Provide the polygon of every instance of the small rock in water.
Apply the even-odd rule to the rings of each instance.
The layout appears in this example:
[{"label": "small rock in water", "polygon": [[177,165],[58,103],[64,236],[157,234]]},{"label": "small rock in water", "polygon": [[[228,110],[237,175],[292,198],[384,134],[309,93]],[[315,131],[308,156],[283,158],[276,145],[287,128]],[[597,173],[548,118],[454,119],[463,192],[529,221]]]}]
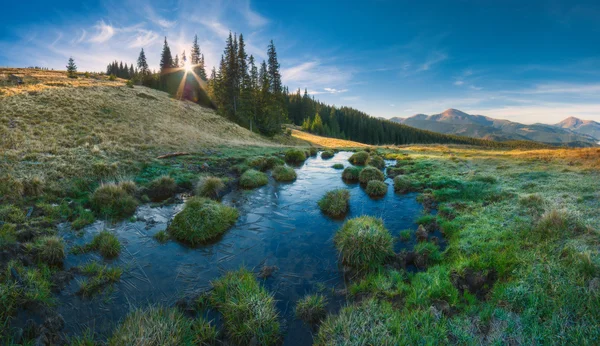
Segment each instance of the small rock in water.
[{"label": "small rock in water", "polygon": [[427,230],[422,226],[424,225],[419,225],[417,232],[416,230],[416,235],[417,239],[419,242],[427,240],[428,234]]},{"label": "small rock in water", "polygon": [[266,266],[266,265],[262,267],[260,273],[259,271],[258,278],[262,279],[270,277],[275,271],[279,269],[277,266]]}]

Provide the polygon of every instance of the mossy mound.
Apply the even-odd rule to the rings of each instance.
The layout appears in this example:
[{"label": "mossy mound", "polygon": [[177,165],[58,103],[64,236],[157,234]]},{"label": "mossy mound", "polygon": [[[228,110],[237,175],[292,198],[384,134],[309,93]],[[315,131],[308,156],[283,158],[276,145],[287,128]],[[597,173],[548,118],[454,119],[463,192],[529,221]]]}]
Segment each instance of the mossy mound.
[{"label": "mossy mound", "polygon": [[376,268],[382,265],[389,256],[393,255],[393,239],[391,235],[384,225],[382,220],[377,218],[366,216],[361,216],[347,221],[338,231],[334,238],[334,242],[341,255],[342,262],[354,269],[359,270],[367,270]]},{"label": "mossy mound", "polygon": [[359,176],[359,181],[364,184],[366,184],[370,181],[375,180],[380,181],[384,181],[385,177],[381,170],[371,166],[368,166],[361,170]]},{"label": "mossy mound", "polygon": [[365,151],[360,151],[355,153],[349,158],[349,162],[353,164],[354,165],[365,165],[367,161],[369,158],[369,153]]},{"label": "mossy mound", "polygon": [[219,199],[221,193],[225,187],[224,182],[220,178],[214,177],[205,177],[200,180],[197,186],[196,193],[197,196],[209,198],[214,199]]},{"label": "mossy mound", "polygon": [[279,166],[275,168],[274,168],[272,172],[272,174],[273,178],[277,181],[284,182],[288,182],[296,180],[297,176],[296,172],[295,171],[292,167],[283,166]]},{"label": "mossy mound", "polygon": [[375,167],[381,170],[385,168],[385,163],[383,159],[379,156],[370,156],[367,161],[367,165]]},{"label": "mossy mound", "polygon": [[353,167],[346,167],[343,172],[342,175],[342,179],[347,182],[358,182],[359,180],[359,176],[362,169],[361,167],[357,167],[351,166]]},{"label": "mossy mound", "polygon": [[339,217],[345,215],[349,208],[349,199],[350,195],[348,190],[344,189],[335,189],[337,190],[328,191],[318,202],[318,204],[323,213],[335,217]]},{"label": "mossy mound", "polygon": [[244,268],[237,271],[229,272],[217,280],[211,282],[213,289],[210,295],[210,302],[223,316],[226,333],[234,344],[245,345],[253,344],[262,345],[274,345],[281,341],[280,326],[273,296],[266,291],[257,281],[253,274]]},{"label": "mossy mound", "polygon": [[137,201],[133,196],[130,190],[130,183],[124,184],[106,183],[108,184],[103,184],[95,190],[91,197],[92,208],[99,214],[106,217],[118,219],[132,215],[135,211],[138,205]]},{"label": "mossy mound", "polygon": [[332,165],[332,168],[337,169],[344,169],[344,165],[340,163],[335,163],[337,164]]},{"label": "mossy mound", "polygon": [[207,321],[201,318],[196,320],[190,319],[184,316],[182,312],[174,308],[149,307],[143,310],[135,310],[127,315],[123,322],[117,328],[108,342],[108,346],[127,345],[146,345],[151,346],[174,345],[212,345],[217,343],[217,329]]},{"label": "mossy mound", "polygon": [[193,246],[209,242],[220,236],[233,226],[238,217],[238,213],[235,208],[229,207],[210,199],[199,197],[193,197],[187,201],[183,210],[175,216],[173,220],[169,225],[167,230],[174,239]]},{"label": "mossy mound", "polygon": [[285,163],[281,158],[274,156],[259,156],[247,160],[247,166],[256,170],[263,171],[274,168],[275,167],[284,165]]},{"label": "mossy mound", "polygon": [[266,185],[268,182],[268,176],[264,173],[253,169],[249,169],[243,173],[240,179],[239,183],[241,187],[248,188],[254,188]]},{"label": "mossy mound", "polygon": [[317,156],[318,152],[318,148],[312,147],[310,148],[309,149],[309,155],[313,157],[316,156]]},{"label": "mossy mound", "polygon": [[175,181],[172,177],[166,176],[162,176],[150,182],[145,192],[150,199],[155,202],[160,202],[165,200],[173,196],[177,191],[177,185]]},{"label": "mossy mound", "polygon": [[321,158],[324,159],[329,159],[333,158],[335,154],[334,152],[330,150],[326,150],[321,153]]},{"label": "mossy mound", "polygon": [[388,187],[386,183],[376,180],[372,180],[368,182],[365,190],[368,195],[372,197],[379,197],[383,196],[387,193]]},{"label": "mossy mound", "polygon": [[289,163],[298,164],[304,162],[307,158],[306,154],[304,151],[296,149],[289,149],[285,154],[285,161]]}]

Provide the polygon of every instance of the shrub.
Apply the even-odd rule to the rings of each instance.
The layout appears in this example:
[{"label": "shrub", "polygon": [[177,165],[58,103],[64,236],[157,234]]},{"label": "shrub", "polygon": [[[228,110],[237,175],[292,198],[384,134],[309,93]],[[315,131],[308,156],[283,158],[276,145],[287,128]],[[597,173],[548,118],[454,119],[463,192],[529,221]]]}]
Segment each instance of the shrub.
[{"label": "shrub", "polygon": [[294,169],[290,167],[283,166],[279,166],[275,168],[274,168],[272,172],[272,174],[273,178],[277,181],[285,182],[294,181],[297,177],[297,175]]},{"label": "shrub", "polygon": [[330,150],[326,150],[321,153],[321,158],[324,159],[329,159],[333,158],[335,154],[334,152]]},{"label": "shrub", "polygon": [[249,169],[243,173],[240,179],[239,183],[241,187],[248,188],[254,188],[266,185],[268,182],[268,178],[266,174],[262,172],[253,169]]},{"label": "shrub", "polygon": [[401,344],[400,333],[396,326],[400,325],[399,314],[395,313],[391,305],[386,302],[380,302],[374,299],[368,299],[356,305],[350,305],[342,309],[338,315],[330,315],[321,325],[315,340],[315,345],[397,345]]},{"label": "shrub", "polygon": [[234,344],[246,345],[253,343],[261,345],[274,345],[280,341],[280,327],[274,299],[257,281],[251,272],[245,269],[240,269],[239,271],[229,272],[217,280],[211,282],[213,289],[211,293],[210,300],[223,316],[227,333]]},{"label": "shrub", "polygon": [[12,224],[6,223],[4,223],[4,224],[0,226],[0,249],[3,249],[11,246],[15,244],[16,242],[16,226]]},{"label": "shrub", "polygon": [[365,164],[369,158],[369,153],[365,151],[360,151],[355,153],[349,158],[349,162],[353,164],[354,165],[365,165]]},{"label": "shrub", "polygon": [[135,211],[137,206],[137,200],[121,185],[110,183],[103,184],[97,188],[91,197],[91,203],[94,210],[101,215],[111,218],[121,218],[132,215]]},{"label": "shrub", "polygon": [[35,240],[33,247],[35,253],[37,258],[41,261],[50,265],[58,265],[62,264],[65,257],[64,243],[62,239],[56,236],[44,236]]},{"label": "shrub", "polygon": [[335,163],[337,164],[332,165],[332,168],[337,169],[344,169],[344,165],[340,163]]},{"label": "shrub", "polygon": [[412,185],[411,181],[407,178],[403,176],[396,176],[394,179],[394,191],[398,193],[406,193],[411,191],[412,189]]},{"label": "shrub", "polygon": [[372,180],[368,182],[365,190],[368,195],[372,197],[378,197],[383,196],[387,193],[388,187],[384,182],[379,181],[375,180]]},{"label": "shrub", "polygon": [[220,194],[226,186],[221,179],[216,177],[205,177],[199,181],[196,191],[196,195],[213,199],[217,199],[220,198]]},{"label": "shrub", "polygon": [[365,184],[372,180],[384,181],[385,179],[384,174],[378,169],[374,167],[370,166],[368,166],[361,170],[361,171],[359,175],[359,181],[364,184]]},{"label": "shrub", "polygon": [[346,167],[343,172],[342,175],[342,179],[348,182],[358,182],[359,180],[359,176],[362,169],[362,168],[352,166],[354,167]]},{"label": "shrub", "polygon": [[116,76],[114,74],[110,74],[109,79],[110,81],[114,81],[116,80]]},{"label": "shrub", "polygon": [[304,162],[306,159],[306,155],[304,151],[296,149],[289,149],[285,154],[285,161],[289,163],[294,163],[296,164]]},{"label": "shrub", "polygon": [[384,225],[382,220],[373,217],[365,216],[361,216],[347,221],[338,231],[334,237],[334,242],[341,255],[342,262],[354,269],[361,270],[365,270],[377,268],[383,264],[387,257],[393,255],[393,239],[391,235]]},{"label": "shrub", "polygon": [[155,179],[149,183],[146,193],[151,200],[155,202],[163,201],[171,197],[176,193],[177,189],[177,185],[175,181],[172,177],[166,176],[162,176]]},{"label": "shrub", "polygon": [[308,295],[303,298],[297,302],[296,307],[296,317],[302,320],[307,323],[312,324],[318,323],[322,321],[326,316],[326,299],[323,295],[317,294],[312,295]]},{"label": "shrub", "polygon": [[211,345],[216,343],[217,336],[217,332],[216,328],[202,318],[195,320],[188,319],[180,311],[175,308],[150,307],[144,310],[135,310],[127,315],[123,322],[118,326],[111,337],[108,342],[108,346],[127,345],[142,345],[151,346],[174,345]]},{"label": "shrub", "polygon": [[126,82],[126,86],[130,88],[134,88],[134,85],[133,80],[129,79],[131,80],[129,80]]},{"label": "shrub", "polygon": [[323,212],[328,215],[335,217],[343,216],[348,210],[349,206],[349,201],[350,195],[348,190],[344,189],[338,189],[329,191],[318,201],[318,205]]},{"label": "shrub", "polygon": [[88,249],[91,250],[98,251],[103,257],[108,258],[112,258],[116,257],[120,254],[121,250],[121,245],[117,237],[113,234],[106,230],[104,230],[94,236],[92,242],[88,245]]},{"label": "shrub", "polygon": [[167,229],[172,237],[184,243],[194,246],[213,240],[227,231],[236,221],[238,217],[237,209],[226,206],[220,203],[209,199],[198,197],[193,197],[187,201],[183,210],[177,214]]},{"label": "shrub", "polygon": [[383,169],[385,168],[385,164],[384,160],[381,157],[377,156],[370,156],[367,161],[367,165],[375,167],[379,169]]}]

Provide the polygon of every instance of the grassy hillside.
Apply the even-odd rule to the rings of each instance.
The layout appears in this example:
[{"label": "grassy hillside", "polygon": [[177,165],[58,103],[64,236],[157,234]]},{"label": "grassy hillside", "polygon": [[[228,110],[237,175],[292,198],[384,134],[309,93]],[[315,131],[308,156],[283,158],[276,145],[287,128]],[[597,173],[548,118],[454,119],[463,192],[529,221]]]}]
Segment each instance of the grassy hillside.
[{"label": "grassy hillside", "polygon": [[[125,165],[129,162],[141,161],[174,151],[187,151],[196,152],[221,145],[235,146],[281,146],[282,138],[276,141],[268,140],[222,118],[211,109],[201,107],[191,102],[175,100],[166,93],[139,86],[127,87],[124,80],[109,81],[106,76],[93,75],[87,78],[81,73],[77,79],[67,78],[64,72],[15,69],[2,69],[0,73],[0,131],[0,145],[3,155],[0,165],[1,170],[18,176],[29,175],[39,175],[52,180],[73,176],[94,175],[93,167],[112,164],[118,161]],[[10,74],[22,77],[23,85],[16,85],[8,80]],[[300,142],[291,140],[290,145]]]}]

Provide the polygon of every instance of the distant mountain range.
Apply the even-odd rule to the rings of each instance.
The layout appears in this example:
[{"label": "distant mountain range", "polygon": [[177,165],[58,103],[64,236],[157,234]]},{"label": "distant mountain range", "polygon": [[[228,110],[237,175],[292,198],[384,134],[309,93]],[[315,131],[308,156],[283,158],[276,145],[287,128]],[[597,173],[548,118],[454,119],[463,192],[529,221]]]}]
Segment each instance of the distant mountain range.
[{"label": "distant mountain range", "polygon": [[528,125],[501,119],[496,119],[481,115],[471,115],[455,109],[449,109],[439,114],[429,115],[419,114],[406,118],[395,117],[388,120],[421,129],[447,134],[451,134],[499,141],[514,140],[527,140],[556,145],[581,146],[593,146],[600,142],[600,123],[593,121],[583,120],[573,117],[568,118],[557,124],[551,125],[539,123]]}]

